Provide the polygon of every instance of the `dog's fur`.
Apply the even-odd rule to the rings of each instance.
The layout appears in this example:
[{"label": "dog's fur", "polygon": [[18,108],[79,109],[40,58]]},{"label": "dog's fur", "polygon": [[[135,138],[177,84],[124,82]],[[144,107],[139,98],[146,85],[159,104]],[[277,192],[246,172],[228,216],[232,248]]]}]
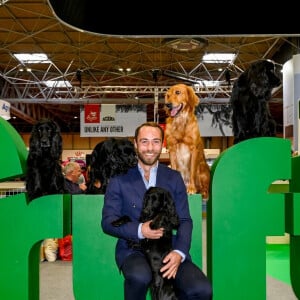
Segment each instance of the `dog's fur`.
[{"label": "dog's fur", "polygon": [[[139,221],[144,222],[151,220],[150,227],[154,229],[164,228],[164,235],[159,239],[142,239],[140,245],[132,245],[129,240],[130,247],[136,247],[140,246],[148,260],[152,270],[153,275],[150,287],[151,295],[152,300],[177,300],[172,281],[172,279],[163,278],[160,270],[163,265],[163,259],[168,253],[172,251],[172,231],[178,228],[180,222],[178,217],[173,199],[170,193],[163,188],[157,187],[150,187],[145,193],[143,201],[143,207]],[[127,216],[123,216],[115,221],[111,225],[120,226],[132,220]]]},{"label": "dog's fur", "polygon": [[179,226],[179,218],[176,212],[176,209],[171,194],[165,189],[157,187],[150,187],[145,193],[142,212],[140,218],[140,222],[144,222],[152,220],[150,224],[151,229],[155,229],[164,228],[164,235],[159,239],[143,239],[141,242],[141,246],[150,264],[153,273],[153,277],[150,289],[151,289],[151,295],[153,300],[173,300],[177,299],[173,288],[172,279],[163,278],[160,270],[163,265],[163,259],[172,249],[172,231]]},{"label": "dog's fur", "polygon": [[33,126],[29,142],[29,151],[27,160],[26,188],[29,201],[44,195],[65,193],[64,184],[64,179],[60,162],[62,151],[62,139],[59,127],[55,121],[48,119],[41,119]]},{"label": "dog's fur", "polygon": [[[110,138],[97,144],[92,151],[90,160],[88,176],[89,178],[87,194],[104,194],[108,183],[110,178],[116,175],[126,173],[128,169],[136,165],[137,161],[136,155],[133,143],[129,140],[125,138],[119,139],[114,138]],[[95,184],[98,180],[101,184],[101,188],[96,188]]]},{"label": "dog's fur", "polygon": [[243,72],[235,82],[233,87],[230,101],[232,106],[232,121],[234,140],[234,144],[250,138],[270,136],[276,136],[276,123],[269,111],[269,101],[271,98],[272,89],[280,85],[281,81],[275,70],[275,65],[272,61],[266,60],[260,60],[251,64],[249,68]]},{"label": "dog's fur", "polygon": [[165,95],[165,109],[168,116],[166,120],[166,128],[165,132],[167,145],[169,151],[171,167],[179,171],[183,178],[187,188],[187,193],[190,194],[201,193],[204,200],[207,199],[209,194],[210,178],[210,169],[206,161],[204,153],[204,147],[195,113],[195,108],[199,103],[199,99],[192,88],[184,84],[178,84],[169,88]]}]

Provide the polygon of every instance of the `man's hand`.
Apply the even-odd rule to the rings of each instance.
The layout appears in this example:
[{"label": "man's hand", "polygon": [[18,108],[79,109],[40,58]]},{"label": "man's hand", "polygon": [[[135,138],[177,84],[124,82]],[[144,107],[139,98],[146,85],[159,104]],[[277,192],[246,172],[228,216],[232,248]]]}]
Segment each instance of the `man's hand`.
[{"label": "man's hand", "polygon": [[181,255],[177,252],[176,251],[172,251],[164,258],[163,263],[165,264],[160,270],[163,275],[161,275],[165,278],[166,276],[168,279],[173,278],[175,278],[177,271],[182,259]]},{"label": "man's hand", "polygon": [[82,191],[86,191],[87,187],[85,183],[81,183],[80,185],[79,183],[79,186]]},{"label": "man's hand", "polygon": [[158,239],[162,237],[164,229],[163,228],[155,229],[151,229],[150,227],[150,223],[153,221],[151,220],[142,224],[141,230],[142,234],[145,238],[152,239]]}]

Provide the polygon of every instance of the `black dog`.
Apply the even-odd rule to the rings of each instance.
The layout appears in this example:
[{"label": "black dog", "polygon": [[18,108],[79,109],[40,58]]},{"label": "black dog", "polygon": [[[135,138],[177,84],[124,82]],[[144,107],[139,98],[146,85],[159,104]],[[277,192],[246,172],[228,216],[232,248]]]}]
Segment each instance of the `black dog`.
[{"label": "black dog", "polygon": [[266,60],[260,60],[255,62],[245,71],[241,74],[234,84],[230,101],[232,106],[232,121],[234,140],[234,144],[250,138],[269,136],[276,136],[276,123],[270,113],[268,101],[271,99],[271,95],[272,89],[280,85],[281,81],[275,70],[275,65],[272,61]]},{"label": "black dog", "polygon": [[33,126],[29,142],[29,151],[27,159],[26,189],[27,191],[28,199],[31,200],[44,195],[53,194],[60,194],[65,192],[64,185],[64,179],[60,162],[62,151],[62,139],[58,125],[53,120],[47,119],[42,119]]},{"label": "black dog", "polygon": [[167,190],[157,187],[150,187],[146,192],[144,198],[143,209],[140,218],[140,222],[145,222],[151,220],[150,228],[155,229],[164,228],[164,235],[159,239],[143,239],[141,242],[141,247],[148,259],[153,273],[153,278],[151,286],[151,295],[153,300],[172,300],[177,298],[173,289],[172,279],[162,278],[160,270],[163,265],[163,259],[172,249],[172,231],[179,226],[179,218],[176,212],[176,209],[171,195]]},{"label": "black dog", "polygon": [[[153,276],[150,288],[152,300],[176,300],[177,298],[173,286],[172,279],[163,278],[160,270],[163,265],[163,259],[172,249],[172,231],[178,228],[179,224],[179,218],[177,214],[173,199],[170,193],[165,189],[158,187],[151,187],[145,192],[143,203],[143,207],[139,221],[144,222],[151,220],[150,228],[155,229],[164,228],[164,235],[159,239],[143,239],[140,243],[140,247],[144,253],[148,260],[152,270]],[[128,216],[124,216],[112,223],[115,226],[120,226],[132,220]],[[129,240],[130,247],[138,247],[138,245],[132,245]]]},{"label": "black dog", "polygon": [[[87,193],[90,194],[104,194],[108,183],[110,178],[116,175],[126,173],[128,169],[136,165],[137,161],[136,155],[133,143],[129,140],[124,138],[120,139],[110,138],[97,144],[93,150],[91,154],[90,162],[89,167],[89,179]],[[96,188],[95,185],[98,182],[102,183],[100,188]]]}]

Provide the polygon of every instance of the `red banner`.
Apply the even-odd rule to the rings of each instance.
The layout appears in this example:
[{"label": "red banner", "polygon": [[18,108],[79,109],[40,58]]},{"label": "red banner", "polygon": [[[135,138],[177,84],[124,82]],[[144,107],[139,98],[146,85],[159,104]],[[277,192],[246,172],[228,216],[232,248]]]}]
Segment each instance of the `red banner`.
[{"label": "red banner", "polygon": [[84,122],[87,123],[100,123],[100,104],[86,104],[84,108]]},{"label": "red banner", "polygon": [[[161,123],[159,124],[160,126],[163,130],[165,133],[166,125],[166,124]],[[163,147],[167,148],[165,147],[167,147],[166,142],[166,138],[164,135]]]}]

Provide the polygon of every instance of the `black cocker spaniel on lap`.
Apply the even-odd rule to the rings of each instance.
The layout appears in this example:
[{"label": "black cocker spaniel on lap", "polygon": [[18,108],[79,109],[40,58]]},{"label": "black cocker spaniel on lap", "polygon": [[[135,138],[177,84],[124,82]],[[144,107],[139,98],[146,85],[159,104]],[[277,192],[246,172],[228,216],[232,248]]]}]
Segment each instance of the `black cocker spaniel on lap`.
[{"label": "black cocker spaniel on lap", "polygon": [[[153,276],[150,288],[151,296],[152,300],[178,300],[173,285],[173,279],[163,278],[160,270],[163,265],[163,259],[173,249],[172,242],[173,230],[177,229],[179,225],[179,217],[178,217],[173,199],[171,195],[166,189],[158,187],[150,187],[145,193],[143,201],[143,208],[139,220],[141,223],[151,220],[150,227],[154,229],[164,228],[164,233],[162,237],[158,239],[143,239],[138,243],[127,241],[130,247],[142,250],[146,257],[151,267]],[[118,227],[131,221],[131,219],[127,216],[123,216],[112,222],[112,225]]]}]

